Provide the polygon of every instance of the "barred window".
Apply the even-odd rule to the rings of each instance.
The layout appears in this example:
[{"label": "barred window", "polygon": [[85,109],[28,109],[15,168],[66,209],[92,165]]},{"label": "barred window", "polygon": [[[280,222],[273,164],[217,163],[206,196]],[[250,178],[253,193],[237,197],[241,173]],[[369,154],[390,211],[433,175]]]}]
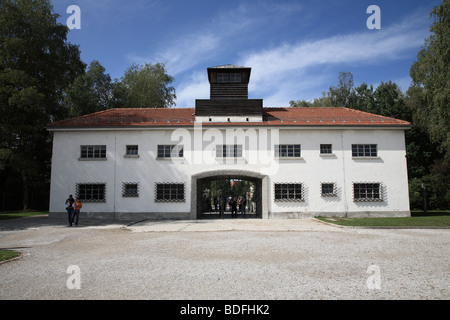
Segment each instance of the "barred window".
[{"label": "barred window", "polygon": [[166,202],[177,201],[184,201],[185,197],[184,192],[184,184],[170,183],[157,183],[156,186],[156,197],[155,201],[157,202],[161,202],[168,201]]},{"label": "barred window", "polygon": [[106,183],[78,183],[76,186],[76,193],[77,197],[79,197],[82,202],[92,203],[99,202],[106,202]]},{"label": "barred window", "polygon": [[334,196],[336,195],[336,191],[335,188],[334,183],[322,183],[321,186],[321,195],[324,197]]},{"label": "barred window", "polygon": [[106,158],[106,145],[82,145],[81,148],[80,158],[84,159],[97,158]]},{"label": "barred window", "polygon": [[138,183],[123,183],[122,186],[122,197],[139,197],[139,187]]},{"label": "barred window", "polygon": [[138,155],[138,145],[127,145],[126,148],[126,155],[134,156]]},{"label": "barred window", "polygon": [[332,152],[332,145],[330,144],[320,144],[320,154],[331,154]]},{"label": "barred window", "polygon": [[275,157],[278,157],[282,158],[287,157],[301,157],[301,147],[300,143],[295,145],[275,145]]},{"label": "barred window", "polygon": [[276,201],[288,200],[295,201],[301,201],[303,200],[302,193],[302,184],[275,184],[274,190],[275,200]]},{"label": "barred window", "polygon": [[352,156],[355,157],[377,157],[377,145],[375,144],[352,144]]},{"label": "barred window", "polygon": [[158,145],[157,156],[159,158],[170,158],[174,157],[175,158],[179,157],[182,158],[183,156],[184,151],[183,150],[183,146],[179,145]]},{"label": "barred window", "polygon": [[242,157],[243,154],[242,149],[242,145],[217,145],[216,148],[216,157],[219,158],[231,158],[235,158]]},{"label": "barred window", "polygon": [[354,201],[382,201],[381,184],[379,183],[354,183],[353,186],[354,197]]}]

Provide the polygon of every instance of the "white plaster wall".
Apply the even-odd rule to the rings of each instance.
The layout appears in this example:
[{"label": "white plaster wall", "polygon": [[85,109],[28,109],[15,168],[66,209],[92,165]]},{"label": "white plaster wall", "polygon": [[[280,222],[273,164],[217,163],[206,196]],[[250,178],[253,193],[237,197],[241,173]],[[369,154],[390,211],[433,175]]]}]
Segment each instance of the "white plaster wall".
[{"label": "white plaster wall", "polygon": [[[328,215],[334,213],[343,212],[350,216],[354,215],[361,216],[378,214],[383,215],[388,211],[392,215],[404,215],[409,213],[409,204],[404,136],[403,130],[313,130],[299,139],[303,150],[302,155],[306,164],[300,171],[304,177],[306,192],[305,200],[303,206],[297,206],[301,209],[318,214]],[[382,184],[384,199],[379,202],[353,202],[353,186],[354,182],[378,182]],[[378,144],[378,157],[374,159],[360,159],[352,157],[351,144]],[[337,197],[321,197],[320,192],[320,182],[335,182],[337,186]],[[333,157],[319,155],[319,147],[321,143],[331,143],[333,147]],[[275,201],[273,211],[276,212],[281,210],[280,206]]]},{"label": "white plaster wall", "polygon": [[[125,213],[189,213],[191,209],[191,175],[218,170],[246,170],[269,176],[268,205],[269,217],[295,217],[319,215],[389,215],[404,215],[409,212],[409,207],[404,138],[404,130],[388,129],[300,129],[282,129],[272,128],[259,130],[254,128],[228,132],[228,138],[225,129],[209,129],[205,131],[200,129],[196,131],[182,129],[176,130],[160,130],[54,131],[50,212],[64,212],[64,202],[69,194],[75,195],[75,183],[106,183],[106,203],[86,203],[83,208],[84,212],[106,213],[110,212]],[[353,182],[382,182],[385,199],[380,202],[353,202]],[[155,184],[158,182],[185,183],[185,202],[155,203]],[[304,202],[274,202],[274,183],[302,183],[304,187]],[[80,145],[107,145],[107,161],[79,161]],[[244,157],[237,159],[215,159],[215,144],[233,144],[233,142],[244,145]],[[157,160],[157,144],[184,144],[184,158],[174,160]],[[273,144],[301,144],[301,159],[274,159]],[[378,158],[360,160],[351,158],[351,144],[378,144]],[[122,198],[122,182],[139,182],[139,198]],[[322,197],[320,190],[321,182],[334,182],[337,186],[337,197]],[[124,157],[127,145],[139,145],[139,158]],[[333,144],[333,156],[320,156],[320,144]],[[234,134],[238,137],[248,134],[247,140],[227,139]],[[266,134],[272,137],[268,147],[261,148],[260,141],[266,145]]]},{"label": "white plaster wall", "polygon": [[[70,193],[75,196],[76,188],[76,183],[106,183],[106,203],[84,203],[83,212],[190,212],[190,202],[176,202],[158,203],[154,202],[155,192],[155,183],[162,182],[185,183],[186,175],[182,168],[168,160],[156,160],[157,144],[170,144],[170,132],[164,131],[86,131],[74,132],[54,132],[50,212],[63,212],[65,200]],[[81,145],[107,145],[107,160],[78,160]],[[125,182],[139,183],[139,197],[122,197],[122,185]],[[124,157],[127,145],[139,145],[139,158]]]}]

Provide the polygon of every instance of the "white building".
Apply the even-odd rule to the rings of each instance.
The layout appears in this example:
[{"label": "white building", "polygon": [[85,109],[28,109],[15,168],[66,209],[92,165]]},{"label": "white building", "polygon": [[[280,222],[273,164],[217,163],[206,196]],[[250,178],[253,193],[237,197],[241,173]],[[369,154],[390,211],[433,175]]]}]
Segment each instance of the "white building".
[{"label": "white building", "polygon": [[113,109],[53,123],[47,127],[53,134],[53,148],[50,211],[51,216],[66,216],[64,203],[69,194],[80,197],[84,203],[82,213],[92,217],[111,218],[197,219],[205,216],[202,197],[204,188],[212,181],[225,178],[250,181],[253,187],[255,211],[252,216],[260,218],[290,218],[320,216],[410,216],[404,131],[411,127],[408,122],[344,108],[263,108],[263,100],[248,98],[248,83],[250,76],[250,68],[227,65],[207,69],[211,88],[211,100],[196,100],[196,108],[152,109]]}]

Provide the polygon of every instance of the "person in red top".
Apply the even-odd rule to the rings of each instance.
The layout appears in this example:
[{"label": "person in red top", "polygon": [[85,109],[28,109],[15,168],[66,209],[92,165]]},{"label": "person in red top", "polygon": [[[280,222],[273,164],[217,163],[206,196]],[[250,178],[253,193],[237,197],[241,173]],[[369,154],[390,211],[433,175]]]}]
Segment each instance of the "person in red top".
[{"label": "person in red top", "polygon": [[[82,207],[82,203],[80,199],[77,197],[74,203],[73,221],[74,223],[75,221],[75,226],[78,226],[79,217],[80,211]],[[76,217],[76,221],[75,219]]]}]

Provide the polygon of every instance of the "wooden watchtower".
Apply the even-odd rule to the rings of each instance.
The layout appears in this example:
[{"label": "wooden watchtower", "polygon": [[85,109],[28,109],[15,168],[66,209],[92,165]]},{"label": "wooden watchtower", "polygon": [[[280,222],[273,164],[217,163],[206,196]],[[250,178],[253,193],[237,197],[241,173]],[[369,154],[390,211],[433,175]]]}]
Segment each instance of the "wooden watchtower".
[{"label": "wooden watchtower", "polygon": [[263,99],[248,99],[248,86],[250,78],[251,68],[233,65],[222,65],[224,66],[211,67],[207,69],[210,86],[210,99],[197,99],[196,102],[195,112],[197,121],[202,121],[221,122],[225,121],[230,122],[249,122],[262,121]]}]

